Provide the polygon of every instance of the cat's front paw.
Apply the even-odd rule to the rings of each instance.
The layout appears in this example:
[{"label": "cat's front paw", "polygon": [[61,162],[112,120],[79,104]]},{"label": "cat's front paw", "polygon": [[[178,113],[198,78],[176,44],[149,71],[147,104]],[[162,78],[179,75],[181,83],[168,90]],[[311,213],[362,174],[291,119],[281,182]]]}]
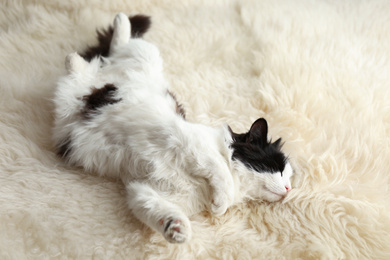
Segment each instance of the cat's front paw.
[{"label": "cat's front paw", "polygon": [[226,178],[224,180],[219,183],[218,187],[216,187],[213,191],[211,202],[210,210],[213,215],[218,216],[223,215],[227,210],[233,203],[234,199],[234,185],[232,179]]},{"label": "cat's front paw", "polygon": [[161,219],[159,224],[163,227],[163,235],[166,240],[171,243],[183,243],[187,241],[190,237],[191,235],[191,230],[190,223],[188,219],[183,219],[171,217],[169,217],[165,219]]},{"label": "cat's front paw", "polygon": [[223,215],[227,210],[229,206],[229,200],[225,194],[215,194],[211,202],[211,205],[210,210],[213,215],[218,216]]}]

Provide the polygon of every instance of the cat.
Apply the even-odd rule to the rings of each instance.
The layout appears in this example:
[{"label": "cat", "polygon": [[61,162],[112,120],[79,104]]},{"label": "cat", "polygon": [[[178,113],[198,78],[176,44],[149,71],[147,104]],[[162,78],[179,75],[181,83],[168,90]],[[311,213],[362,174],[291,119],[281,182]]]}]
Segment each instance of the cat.
[{"label": "cat", "polygon": [[[274,202],[283,199],[291,189],[290,178],[294,173],[287,158],[281,150],[281,139],[271,143],[267,138],[268,129],[267,120],[260,118],[254,122],[247,133],[235,134],[227,124],[216,128],[186,121],[183,110],[177,109],[180,105],[169,90],[169,85],[163,75],[163,62],[156,46],[138,37],[132,37],[130,20],[123,12],[115,16],[113,30],[109,35],[111,42],[105,55],[97,56],[91,51],[90,59],[85,59],[76,53],[70,53],[64,62],[68,74],[59,79],[54,95],[55,117],[53,136],[58,154],[71,165],[82,166],[85,170],[122,180],[126,188],[128,205],[134,216],[151,228],[161,233],[169,243],[182,243],[188,241],[192,233],[189,217],[205,210],[216,216],[224,214],[229,207],[247,200],[254,200]],[[103,51],[97,47],[96,53]]]}]

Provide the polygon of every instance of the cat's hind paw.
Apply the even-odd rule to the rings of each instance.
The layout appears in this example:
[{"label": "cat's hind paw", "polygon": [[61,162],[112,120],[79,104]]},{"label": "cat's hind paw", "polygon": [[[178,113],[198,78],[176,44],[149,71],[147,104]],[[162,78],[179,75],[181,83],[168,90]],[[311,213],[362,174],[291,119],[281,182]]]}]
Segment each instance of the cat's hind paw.
[{"label": "cat's hind paw", "polygon": [[123,13],[118,13],[115,18],[114,21],[114,31],[110,47],[110,53],[112,53],[114,48],[121,45],[128,43],[131,36],[131,25],[128,17]]},{"label": "cat's hind paw", "polygon": [[171,243],[183,243],[190,239],[191,234],[191,230],[190,223],[188,219],[182,219],[169,217],[169,218],[160,220],[160,224],[163,228],[163,235],[166,240]]},{"label": "cat's hind paw", "polygon": [[130,26],[129,18],[123,13],[118,13],[115,18],[114,21],[114,29],[120,32],[120,35],[127,34],[129,34],[130,30]]},{"label": "cat's hind paw", "polygon": [[65,61],[65,66],[68,72],[68,73],[75,72],[81,72],[88,66],[88,62],[85,61],[80,55],[75,52],[67,55]]}]

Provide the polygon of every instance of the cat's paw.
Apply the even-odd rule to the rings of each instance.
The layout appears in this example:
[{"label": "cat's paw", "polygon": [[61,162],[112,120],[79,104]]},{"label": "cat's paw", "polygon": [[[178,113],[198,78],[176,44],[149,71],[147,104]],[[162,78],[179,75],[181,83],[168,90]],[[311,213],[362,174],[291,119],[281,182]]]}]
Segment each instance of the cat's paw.
[{"label": "cat's paw", "polygon": [[223,215],[227,210],[229,206],[229,200],[226,194],[220,193],[222,194],[214,194],[214,195],[211,202],[211,206],[210,210],[213,215],[218,216]]},{"label": "cat's paw", "polygon": [[213,215],[218,216],[223,215],[227,210],[233,203],[234,199],[234,187],[233,180],[228,178],[224,178],[224,179],[219,181],[219,185],[214,187],[214,189],[212,195],[210,210]]},{"label": "cat's paw", "polygon": [[131,25],[128,17],[123,13],[118,13],[120,14],[117,14],[114,20],[114,31],[110,47],[110,56],[114,53],[116,48],[120,47],[120,46],[128,43],[130,39],[131,35]]},{"label": "cat's paw", "polygon": [[117,29],[118,29],[129,23],[128,17],[123,13],[118,13],[115,18],[114,21],[114,28]]},{"label": "cat's paw", "polygon": [[165,219],[161,219],[159,224],[162,226],[163,230],[163,235],[166,240],[171,243],[183,243],[187,241],[190,237],[191,235],[191,229],[189,220],[186,218],[179,218],[169,217]]},{"label": "cat's paw", "polygon": [[68,72],[68,73],[75,72],[81,72],[87,67],[88,63],[80,56],[76,52],[67,55],[65,61],[65,66]]},{"label": "cat's paw", "polygon": [[126,43],[130,37],[131,27],[130,29],[131,25],[129,19],[124,13],[118,13],[115,18],[114,21],[114,26],[115,36],[117,36],[119,43]]}]

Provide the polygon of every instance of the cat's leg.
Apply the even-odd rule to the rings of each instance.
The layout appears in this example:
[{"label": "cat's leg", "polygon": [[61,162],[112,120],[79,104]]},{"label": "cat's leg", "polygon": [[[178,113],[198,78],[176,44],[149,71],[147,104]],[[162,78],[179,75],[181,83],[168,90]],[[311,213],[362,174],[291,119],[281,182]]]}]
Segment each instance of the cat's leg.
[{"label": "cat's leg", "polygon": [[128,17],[123,13],[118,13],[115,18],[114,21],[114,29],[113,36],[111,42],[110,49],[110,53],[112,53],[115,48],[115,47],[128,43],[130,39],[131,35],[131,25]]},{"label": "cat's leg", "polygon": [[87,67],[89,63],[83,59],[80,55],[75,52],[75,53],[68,54],[66,57],[65,64],[66,70],[69,72],[67,73],[77,72],[81,72]]},{"label": "cat's leg", "polygon": [[215,157],[212,159],[208,157],[202,157],[198,153],[197,157],[198,159],[196,164],[191,163],[187,169],[189,169],[190,174],[196,178],[202,178],[206,179],[210,187],[210,200],[209,209],[212,214],[218,216],[224,214],[229,206],[233,205],[234,189],[234,185],[233,178],[227,165],[223,161],[219,162],[217,158]]},{"label": "cat's leg", "polygon": [[228,167],[220,165],[215,164],[215,165],[209,169],[213,169],[210,171],[206,171],[204,176],[209,182],[211,189],[211,195],[210,212],[217,216],[222,215],[225,213],[229,206],[231,206],[233,202],[234,192],[234,186],[233,179],[228,168]]},{"label": "cat's leg", "polygon": [[178,206],[166,200],[157,192],[148,185],[144,183],[136,182],[130,182],[126,187],[128,194],[128,204],[134,215],[141,221],[153,229],[161,233],[168,242],[173,243],[182,243],[190,239],[191,235],[191,226],[188,218]]}]

